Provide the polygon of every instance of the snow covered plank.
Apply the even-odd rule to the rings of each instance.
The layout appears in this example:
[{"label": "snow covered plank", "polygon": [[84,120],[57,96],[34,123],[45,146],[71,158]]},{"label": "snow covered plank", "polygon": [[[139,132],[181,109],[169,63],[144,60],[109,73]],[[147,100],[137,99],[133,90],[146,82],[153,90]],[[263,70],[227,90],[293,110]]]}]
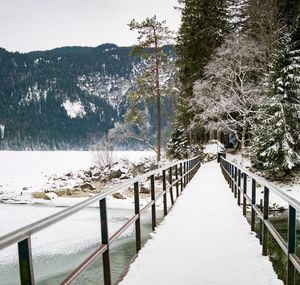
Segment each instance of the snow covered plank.
[{"label": "snow covered plank", "polygon": [[135,262],[131,265],[128,273],[120,284],[124,285],[151,284],[161,285],[170,284],[174,285],[178,284],[241,285],[251,285],[255,284],[266,285],[283,285],[283,282],[278,279],[268,258],[261,255],[262,250],[258,240],[251,231],[249,225],[243,216],[241,210],[237,205],[221,173],[219,165],[215,162],[211,162],[202,166],[179,199],[171,212],[157,229],[152,238],[140,252]]}]

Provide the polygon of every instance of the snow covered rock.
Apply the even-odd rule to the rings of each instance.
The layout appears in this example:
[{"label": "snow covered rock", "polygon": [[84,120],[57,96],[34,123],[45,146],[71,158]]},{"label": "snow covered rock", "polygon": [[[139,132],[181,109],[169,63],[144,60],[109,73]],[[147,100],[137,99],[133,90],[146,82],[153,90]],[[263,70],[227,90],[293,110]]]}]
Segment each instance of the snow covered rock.
[{"label": "snow covered rock", "polygon": [[57,198],[59,196],[57,194],[53,192],[48,192],[50,193],[45,193],[45,198],[43,199],[48,200],[53,200]]},{"label": "snow covered rock", "polygon": [[96,187],[94,186],[90,183],[87,182],[81,185],[80,186],[81,189],[84,190],[96,190]]}]

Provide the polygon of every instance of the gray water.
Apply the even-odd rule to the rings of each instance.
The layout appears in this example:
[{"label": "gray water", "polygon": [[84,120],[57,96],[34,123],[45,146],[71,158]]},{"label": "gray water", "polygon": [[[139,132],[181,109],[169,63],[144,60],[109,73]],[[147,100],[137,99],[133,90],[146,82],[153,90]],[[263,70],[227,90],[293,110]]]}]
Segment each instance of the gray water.
[{"label": "gray water", "polygon": [[[51,285],[58,284],[96,249],[100,244],[99,242],[89,244],[83,249],[73,251],[69,254],[64,253],[50,254],[41,254],[37,251],[33,251],[33,256],[35,279],[37,285]],[[113,243],[110,248],[111,256],[111,267],[113,283],[118,282],[126,272],[136,253],[135,246],[135,234],[133,226],[128,232]],[[103,284],[102,257],[100,256],[73,284]],[[17,257],[14,262],[0,266],[0,285],[15,285],[20,284]],[[151,217],[149,211],[142,216],[141,221],[142,238],[143,244],[149,239],[149,234],[151,230]],[[126,222],[130,217],[131,213],[126,210],[112,209],[108,211],[113,212],[114,218]],[[28,205],[8,206],[11,212],[14,207],[18,207],[16,212],[21,212],[25,209],[28,209]],[[33,211],[43,211],[43,207],[35,206],[30,206]],[[157,210],[158,224],[162,219],[163,213]],[[99,217],[98,209],[89,209],[87,210]],[[5,212],[5,208],[1,205],[0,213]],[[15,256],[17,256],[17,251],[15,245]],[[1,219],[5,219],[2,214]],[[99,223],[95,225],[99,227]]]},{"label": "gray water", "polygon": [[[287,257],[282,250],[274,238],[269,233],[268,249],[268,253],[271,263],[272,261],[273,268],[277,275],[279,279],[286,283],[287,265]],[[280,212],[270,212],[269,220],[270,220],[283,239],[287,242],[288,230],[288,210]],[[297,256],[300,257],[300,238],[299,240],[300,234],[300,218],[298,215],[297,220],[297,238],[298,236],[297,245]],[[256,217],[256,225],[255,232],[257,233],[257,237],[259,237],[259,222]],[[296,284],[300,284],[300,274],[296,272]],[[247,212],[247,218],[250,223],[250,212]]]}]

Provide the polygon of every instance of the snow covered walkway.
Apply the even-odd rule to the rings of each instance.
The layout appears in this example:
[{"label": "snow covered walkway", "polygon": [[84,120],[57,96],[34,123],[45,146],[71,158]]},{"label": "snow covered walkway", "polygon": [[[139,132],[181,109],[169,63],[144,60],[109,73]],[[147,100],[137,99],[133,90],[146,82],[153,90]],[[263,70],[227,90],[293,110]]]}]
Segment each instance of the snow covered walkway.
[{"label": "snow covered walkway", "polygon": [[181,284],[198,285],[202,284],[211,285],[251,285],[284,284],[277,277],[268,258],[261,255],[261,247],[258,240],[251,231],[248,223],[242,215],[242,211],[237,205],[222,175],[219,164],[213,162],[203,165],[190,183],[169,214],[157,229],[153,236],[141,250],[135,262],[131,265],[128,273],[120,285],[139,285],[174,285]]}]

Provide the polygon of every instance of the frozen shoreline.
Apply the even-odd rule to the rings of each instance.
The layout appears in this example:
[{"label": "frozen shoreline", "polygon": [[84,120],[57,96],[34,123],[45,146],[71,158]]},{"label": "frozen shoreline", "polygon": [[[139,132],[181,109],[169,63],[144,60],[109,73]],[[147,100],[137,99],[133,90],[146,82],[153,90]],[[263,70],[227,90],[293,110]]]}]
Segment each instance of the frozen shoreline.
[{"label": "frozen shoreline", "polygon": [[[81,151],[44,151],[26,152],[0,151],[0,180],[0,198],[7,200],[11,199],[13,203],[30,203],[34,202],[43,203],[50,203],[53,201],[42,201],[42,199],[34,199],[31,197],[33,192],[40,191],[50,186],[50,178],[53,176],[62,176],[67,173],[78,173],[96,165],[95,152]],[[155,156],[154,152],[148,151],[115,151],[114,156],[115,160],[127,159],[131,162],[137,162],[145,158],[152,158]],[[63,203],[69,204],[68,198],[62,198],[55,202],[59,205]],[[76,184],[74,180],[74,185],[69,184],[71,188]]]}]

